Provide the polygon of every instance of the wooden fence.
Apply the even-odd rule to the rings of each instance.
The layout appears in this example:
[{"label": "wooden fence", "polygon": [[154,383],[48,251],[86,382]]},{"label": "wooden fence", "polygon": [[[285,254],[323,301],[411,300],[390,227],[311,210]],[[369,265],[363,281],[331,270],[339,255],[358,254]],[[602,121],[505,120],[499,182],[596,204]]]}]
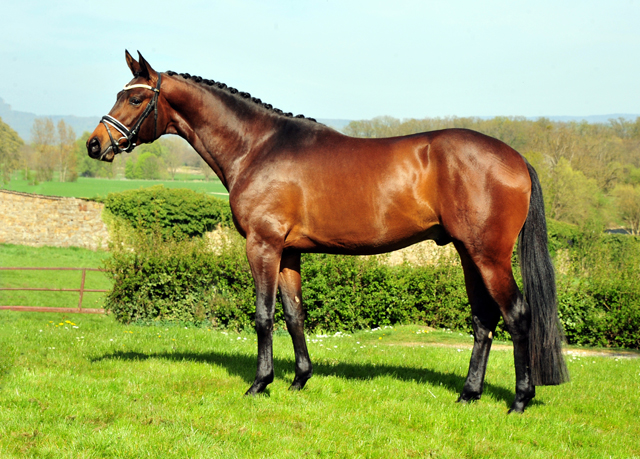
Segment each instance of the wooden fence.
[{"label": "wooden fence", "polygon": [[52,288],[1,287],[0,290],[17,291],[45,291],[68,292],[79,292],[79,300],[77,308],[40,307],[13,305],[0,305],[0,310],[28,311],[39,312],[53,312],[76,313],[105,313],[104,309],[82,308],[83,297],[85,292],[107,292],[110,290],[92,289],[85,289],[86,271],[105,271],[104,269],[92,268],[74,268],[38,267],[34,268],[26,267],[0,267],[0,271],[38,270],[63,271],[82,271],[80,289]]}]

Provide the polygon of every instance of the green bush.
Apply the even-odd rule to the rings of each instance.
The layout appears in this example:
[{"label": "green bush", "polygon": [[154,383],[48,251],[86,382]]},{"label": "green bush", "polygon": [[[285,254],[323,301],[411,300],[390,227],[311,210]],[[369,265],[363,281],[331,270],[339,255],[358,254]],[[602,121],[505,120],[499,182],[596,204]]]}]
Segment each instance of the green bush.
[{"label": "green bush", "polygon": [[640,348],[640,238],[627,235],[615,235],[583,233],[576,240],[574,247],[568,252],[570,263],[568,272],[558,274],[559,313],[569,342],[573,344]]},{"label": "green bush", "polygon": [[[168,239],[159,231],[117,232],[113,238],[111,256],[106,265],[114,281],[114,287],[107,299],[106,306],[120,322],[151,321],[207,322],[215,326],[243,329],[252,327],[255,311],[254,284],[246,258],[243,239],[232,230],[222,230],[222,243],[212,247],[205,238]],[[472,332],[470,313],[461,267],[452,263],[415,267],[407,265],[389,266],[383,262],[384,257],[355,257],[319,254],[304,254],[302,260],[303,301],[307,312],[307,330],[328,332],[356,330],[403,323],[415,323]],[[558,230],[550,239],[567,256],[568,269],[558,273],[558,309],[568,342],[572,344],[640,348],[640,239],[633,237],[572,233],[570,239]],[[282,305],[276,306],[276,325],[284,328]],[[509,338],[501,323],[496,333],[498,338]]]},{"label": "green bush", "polygon": [[549,219],[547,221],[548,241],[551,254],[554,255],[558,249],[563,249],[570,248],[577,244],[581,238],[581,232],[578,226],[567,223]]},{"label": "green bush", "polygon": [[105,304],[119,322],[156,321],[200,322],[208,319],[217,324],[242,328],[252,320],[251,313],[255,311],[253,303],[253,281],[243,250],[237,240],[224,246],[216,254],[204,238],[197,238],[177,240],[167,239],[158,232],[128,232],[121,229],[113,235],[111,243],[111,256],[105,263],[108,274],[114,281],[114,287],[107,297]]},{"label": "green bush", "polygon": [[187,189],[175,189],[165,188],[162,184],[150,187],[116,193],[110,193],[105,200],[105,209],[113,215],[124,220],[134,228],[146,231],[159,230],[165,238],[175,238],[200,236],[220,225],[227,226],[231,224],[231,214],[229,206],[226,201]]},{"label": "green bush", "polygon": [[467,300],[461,268],[452,265],[412,267],[407,265],[388,266],[380,262],[379,257],[357,257],[316,254],[304,254],[302,266],[302,285],[303,299],[307,312],[307,324],[311,329],[331,331],[362,329],[401,323],[420,323],[428,325],[470,331],[471,324]]}]

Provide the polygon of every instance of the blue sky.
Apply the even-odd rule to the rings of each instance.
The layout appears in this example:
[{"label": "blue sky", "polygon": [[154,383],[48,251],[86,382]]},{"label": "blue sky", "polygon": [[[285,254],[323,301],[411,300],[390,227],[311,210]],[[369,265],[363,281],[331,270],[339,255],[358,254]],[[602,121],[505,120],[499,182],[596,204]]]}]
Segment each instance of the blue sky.
[{"label": "blue sky", "polygon": [[494,0],[470,1],[364,1],[336,0],[254,1],[100,1],[25,1],[3,2],[0,35],[0,96],[16,110],[45,115],[95,116],[109,112],[117,92],[131,77],[124,60],[124,50],[140,51],[156,70],[186,72],[221,81],[253,95],[284,110],[317,118],[365,119],[380,115],[399,117],[472,116],[581,116],[640,112],[640,0],[577,1],[512,1]]}]

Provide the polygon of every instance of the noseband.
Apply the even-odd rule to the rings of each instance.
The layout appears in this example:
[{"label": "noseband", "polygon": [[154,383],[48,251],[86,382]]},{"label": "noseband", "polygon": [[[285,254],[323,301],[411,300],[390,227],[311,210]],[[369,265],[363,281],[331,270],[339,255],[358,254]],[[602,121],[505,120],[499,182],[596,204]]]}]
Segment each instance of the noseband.
[{"label": "noseband", "polygon": [[[111,148],[115,154],[126,152],[130,152],[134,149],[136,145],[135,141],[138,133],[141,126],[152,110],[154,110],[154,140],[156,136],[158,112],[158,106],[157,102],[160,91],[161,81],[161,74],[158,74],[157,86],[154,88],[148,85],[140,84],[128,85],[123,88],[125,91],[136,88],[143,88],[148,89],[154,92],[153,98],[148,104],[138,120],[130,130],[122,123],[110,115],[106,115],[102,117],[101,122],[105,127],[110,138],[111,142]],[[117,140],[114,139],[109,124],[123,135]],[[124,139],[127,143],[121,147],[120,143]]]}]

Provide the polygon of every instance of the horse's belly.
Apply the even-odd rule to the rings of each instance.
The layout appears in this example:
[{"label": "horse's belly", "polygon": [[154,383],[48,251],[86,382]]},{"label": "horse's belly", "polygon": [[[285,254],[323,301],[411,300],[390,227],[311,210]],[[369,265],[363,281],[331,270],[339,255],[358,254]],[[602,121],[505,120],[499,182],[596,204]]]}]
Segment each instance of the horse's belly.
[{"label": "horse's belly", "polygon": [[375,254],[393,251],[427,239],[443,240],[446,236],[435,214],[428,208],[392,208],[385,209],[378,206],[374,209],[368,209],[364,206],[352,206],[327,214],[323,217],[307,215],[306,221],[295,227],[289,234],[285,246],[302,250],[352,254]]}]

